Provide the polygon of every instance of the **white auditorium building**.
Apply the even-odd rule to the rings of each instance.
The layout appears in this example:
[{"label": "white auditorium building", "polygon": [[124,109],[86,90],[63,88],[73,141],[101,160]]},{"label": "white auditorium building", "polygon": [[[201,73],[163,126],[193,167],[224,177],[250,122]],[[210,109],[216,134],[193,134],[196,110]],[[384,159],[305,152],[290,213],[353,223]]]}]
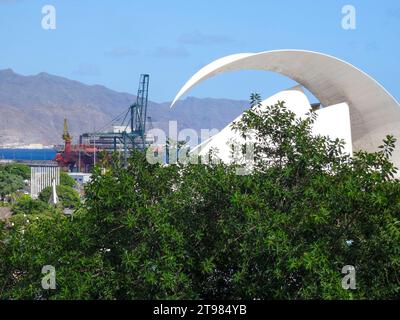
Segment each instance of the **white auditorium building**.
[{"label": "white auditorium building", "polygon": [[[351,64],[331,56],[315,52],[299,50],[278,50],[258,53],[244,53],[232,55],[216,60],[200,70],[184,85],[175,98],[171,107],[194,86],[212,77],[222,73],[243,70],[259,70],[272,71],[286,76],[297,82],[299,86],[280,92],[263,101],[262,106],[273,105],[280,101],[284,101],[287,108],[302,117],[311,110],[311,105],[302,87],[307,88],[319,101],[323,107],[317,111],[318,117],[313,128],[314,133],[342,139],[346,142],[346,152],[350,154],[357,150],[376,151],[386,135],[393,135],[398,141],[396,150],[392,158],[393,163],[400,169],[400,104],[379,83],[368,75]],[[228,142],[232,139],[241,140],[238,133],[234,132],[229,125],[211,138],[203,142],[194,149],[198,154],[203,155],[209,152],[211,148],[217,148],[219,158],[228,164],[231,160],[231,154]],[[240,116],[233,121],[240,120]]]}]

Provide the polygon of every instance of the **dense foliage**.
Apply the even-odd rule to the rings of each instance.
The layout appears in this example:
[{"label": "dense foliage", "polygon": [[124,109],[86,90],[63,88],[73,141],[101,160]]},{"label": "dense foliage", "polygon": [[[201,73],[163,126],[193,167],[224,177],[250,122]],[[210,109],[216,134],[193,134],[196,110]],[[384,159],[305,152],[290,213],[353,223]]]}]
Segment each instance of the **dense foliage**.
[{"label": "dense foliage", "polygon": [[[257,137],[252,175],[237,175],[237,168],[241,163],[229,166],[219,163],[175,165],[149,164],[142,153],[133,152],[126,168],[115,159],[105,170],[95,169],[91,182],[86,189],[85,203],[76,211],[73,221],[54,211],[31,219],[18,221],[0,234],[0,296],[5,299],[153,299],[210,298],[233,299],[394,299],[400,296],[400,181],[393,178],[396,171],[389,159],[396,141],[389,135],[377,153],[358,152],[351,158],[342,152],[344,142],[310,134],[315,114],[301,121],[281,103],[261,111],[257,109],[261,98],[252,95],[252,108],[235,127],[242,132],[253,130]],[[56,267],[57,290],[43,290],[40,285],[43,276],[40,271],[45,264]],[[346,265],[356,266],[357,290],[343,290],[341,269]]]},{"label": "dense foliage", "polygon": [[14,163],[10,163],[12,164],[0,165],[0,172],[5,172],[19,176],[25,180],[31,179],[30,178],[31,172],[29,166],[22,164]]},{"label": "dense foliage", "polygon": [[[57,185],[56,188],[57,195],[62,207],[67,208],[76,208],[79,206],[80,202],[80,197],[78,192],[71,187],[66,185]],[[53,191],[52,187],[45,187],[47,188],[43,189],[39,195],[39,199],[40,201],[48,203]]]},{"label": "dense foliage", "polygon": [[24,188],[25,184],[24,180],[30,179],[30,169],[27,165],[13,163],[11,164],[0,165],[0,200],[2,200],[6,197]]},{"label": "dense foliage", "polygon": [[21,214],[40,214],[50,210],[50,208],[46,201],[44,202],[40,200],[36,200],[32,199],[29,195],[21,195],[15,202],[11,207],[12,212],[14,215]]},{"label": "dense foliage", "polygon": [[0,200],[1,200],[8,195],[12,194],[12,193],[17,191],[23,189],[25,185],[24,181],[22,177],[18,175],[3,171],[0,171]]},{"label": "dense foliage", "polygon": [[61,172],[60,175],[60,185],[71,187],[74,187],[76,185],[76,181],[65,172]]}]

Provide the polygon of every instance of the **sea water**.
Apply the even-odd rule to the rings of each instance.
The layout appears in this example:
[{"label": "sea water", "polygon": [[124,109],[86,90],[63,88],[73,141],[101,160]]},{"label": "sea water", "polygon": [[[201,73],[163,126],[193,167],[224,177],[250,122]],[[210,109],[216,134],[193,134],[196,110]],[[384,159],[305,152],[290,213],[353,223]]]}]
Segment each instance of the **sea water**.
[{"label": "sea water", "polygon": [[0,149],[0,159],[11,160],[52,160],[54,159],[56,154],[56,150],[52,149]]}]

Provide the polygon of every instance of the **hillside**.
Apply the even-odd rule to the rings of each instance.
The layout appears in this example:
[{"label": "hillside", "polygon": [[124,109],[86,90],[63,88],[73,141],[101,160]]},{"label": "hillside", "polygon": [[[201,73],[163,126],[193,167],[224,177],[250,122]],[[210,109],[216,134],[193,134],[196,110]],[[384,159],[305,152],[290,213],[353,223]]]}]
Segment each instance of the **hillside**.
[{"label": "hillside", "polygon": [[[132,104],[135,100],[135,96],[127,93],[117,92],[100,85],[88,85],[65,78],[44,73],[30,76],[19,75],[10,69],[0,70],[0,145],[11,143],[26,144],[30,143],[55,144],[61,143],[63,118],[67,117],[69,121],[71,134],[76,138],[83,132],[92,131],[100,128]],[[245,110],[247,103],[243,101],[239,101],[224,99],[200,99],[190,97],[177,103],[174,109],[169,108],[170,103],[159,103],[149,102],[148,114],[152,119],[154,127],[168,128],[168,121],[178,121],[178,129],[189,128],[197,130],[203,129],[222,128]]]}]

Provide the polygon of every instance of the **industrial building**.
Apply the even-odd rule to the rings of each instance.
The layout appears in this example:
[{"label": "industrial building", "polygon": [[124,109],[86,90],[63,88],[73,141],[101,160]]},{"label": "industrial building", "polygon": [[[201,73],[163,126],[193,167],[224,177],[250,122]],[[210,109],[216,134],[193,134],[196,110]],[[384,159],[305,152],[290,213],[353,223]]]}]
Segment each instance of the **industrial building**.
[{"label": "industrial building", "polygon": [[79,185],[83,185],[89,182],[90,182],[92,174],[88,173],[74,172],[70,172],[72,173],[68,173],[69,176],[74,179],[77,184]]},{"label": "industrial building", "polygon": [[30,181],[31,189],[31,196],[33,199],[37,199],[39,195],[44,189],[53,185],[60,185],[60,168],[55,166],[31,166],[31,177]]}]

